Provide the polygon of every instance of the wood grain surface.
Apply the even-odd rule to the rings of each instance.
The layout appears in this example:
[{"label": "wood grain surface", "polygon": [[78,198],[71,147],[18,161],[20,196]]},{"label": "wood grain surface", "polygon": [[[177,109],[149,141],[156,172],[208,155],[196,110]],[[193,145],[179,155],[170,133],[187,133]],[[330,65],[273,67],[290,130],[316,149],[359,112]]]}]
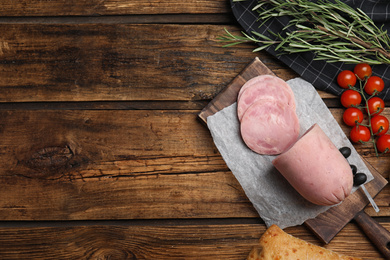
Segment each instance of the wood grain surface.
[{"label": "wood grain surface", "polygon": [[156,25],[101,25],[97,24],[69,25],[50,25],[0,24],[0,52],[2,59],[0,66],[0,90],[0,102],[100,101],[173,100],[185,101],[210,99],[215,91],[221,90],[239,71],[233,64],[244,65],[256,56],[250,50],[249,45],[242,47],[239,53],[229,49],[221,48],[221,44],[216,38],[223,33],[223,27],[210,25],[158,25],[160,33],[155,33]]},{"label": "wood grain surface", "polygon": [[141,14],[183,14],[222,13],[230,13],[230,7],[229,1],[221,0],[215,0],[211,1],[203,0],[189,0],[185,1],[167,0],[163,1],[157,0],[152,0],[148,1],[138,0],[127,1],[121,0],[101,0],[81,1],[71,0],[67,1],[59,0],[49,1],[27,0],[18,1],[8,0],[2,0],[2,7],[0,10],[0,16],[47,16],[88,15],[92,16],[97,15],[118,15]]},{"label": "wood grain surface", "polygon": [[[46,227],[0,228],[0,258],[5,259],[238,259],[245,259],[252,247],[256,245],[265,228],[263,224],[241,224],[237,223],[225,225],[216,224],[210,225],[198,225],[194,224],[180,225],[104,225],[61,227]],[[353,224],[349,224],[330,245],[322,245],[309,231],[302,227],[290,228],[284,230],[289,234],[334,251],[350,255],[356,255],[366,259],[382,259],[381,255],[376,251],[372,244],[366,240],[361,239],[360,230]],[[388,230],[390,227],[389,223],[382,223]]]},{"label": "wood grain surface", "polygon": [[[217,38],[227,29],[238,34],[241,29],[232,17],[229,1],[113,1],[17,1],[3,0],[0,9],[0,215],[0,259],[244,259],[264,231],[265,226],[218,152],[207,129],[197,117],[198,113],[257,56],[277,76],[287,80],[298,75],[266,52],[252,53],[254,45],[246,44],[223,49]],[[326,247],[341,253],[371,259],[384,259],[352,221]],[[389,154],[376,158],[370,145],[356,145],[357,152],[385,178],[389,178],[390,163]],[[365,211],[390,229],[390,188],[386,187],[375,199],[381,210],[377,214],[368,206]],[[319,93],[345,132],[350,131],[342,122],[343,110],[337,97],[324,92]],[[317,244],[322,244],[305,226],[287,228],[288,233]],[[386,108],[384,114],[390,118],[390,110]]]}]

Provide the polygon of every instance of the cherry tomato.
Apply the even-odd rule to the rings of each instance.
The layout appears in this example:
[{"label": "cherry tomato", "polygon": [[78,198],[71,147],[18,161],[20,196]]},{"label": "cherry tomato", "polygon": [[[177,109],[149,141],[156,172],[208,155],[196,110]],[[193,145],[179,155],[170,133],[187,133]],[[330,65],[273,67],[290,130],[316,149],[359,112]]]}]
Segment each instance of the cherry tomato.
[{"label": "cherry tomato", "polygon": [[359,143],[361,141],[366,142],[370,140],[371,134],[369,128],[366,127],[361,125],[357,125],[359,126],[354,126],[350,132],[350,137],[351,141],[355,143]]},{"label": "cherry tomato", "polygon": [[359,92],[349,89],[345,91],[344,91],[341,96],[341,104],[345,107],[356,106],[360,104],[362,100],[362,98]]},{"label": "cherry tomato", "polygon": [[367,103],[368,111],[371,115],[376,115],[380,114],[383,110],[385,106],[385,104],[383,100],[381,98],[377,97],[373,97],[369,99],[368,99]]},{"label": "cherry tomato", "polygon": [[383,91],[384,87],[384,82],[380,77],[376,76],[372,76],[368,78],[366,83],[364,87],[365,92],[370,95]]},{"label": "cherry tomato", "polygon": [[377,115],[371,118],[371,126],[374,134],[375,134],[378,136],[380,136],[384,134],[388,131],[389,127],[389,122],[387,118],[385,116],[381,115]]},{"label": "cherry tomato", "polygon": [[356,75],[360,80],[364,80],[369,77],[370,77],[372,73],[372,69],[371,66],[366,63],[360,63],[356,65],[354,69],[354,72]]},{"label": "cherry tomato", "polygon": [[343,121],[349,126],[355,126],[357,122],[361,123],[363,120],[363,112],[359,109],[354,107],[350,107],[345,110],[343,114]]},{"label": "cherry tomato", "polygon": [[[379,137],[376,142],[377,149],[380,153],[384,153],[386,151],[386,153],[389,152],[390,152],[390,135],[386,134]],[[387,151],[386,150],[387,149]]]},{"label": "cherry tomato", "polygon": [[346,89],[350,87],[355,85],[357,80],[355,75],[352,71],[348,70],[344,70],[339,73],[337,77],[337,82],[339,86]]}]

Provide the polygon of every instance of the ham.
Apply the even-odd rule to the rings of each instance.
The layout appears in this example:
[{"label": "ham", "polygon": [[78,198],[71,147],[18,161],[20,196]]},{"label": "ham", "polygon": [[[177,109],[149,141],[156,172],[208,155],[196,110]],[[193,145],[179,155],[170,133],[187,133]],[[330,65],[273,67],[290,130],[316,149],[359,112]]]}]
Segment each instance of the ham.
[{"label": "ham", "polygon": [[260,99],[268,99],[279,100],[287,104],[295,110],[295,101],[293,92],[288,84],[283,80],[277,77],[269,75],[262,75],[253,78],[246,82],[242,87],[239,92],[237,100],[237,114],[240,121],[243,115],[248,107],[255,102]]},{"label": "ham", "polygon": [[337,204],[344,200],[351,192],[353,184],[353,176],[351,168],[348,162],[318,125],[314,124],[302,137],[298,139],[300,127],[298,118],[295,111],[295,100],[293,92],[286,82],[274,76],[265,75],[256,77],[248,81],[240,90],[237,101],[237,115],[240,121],[240,130],[243,141],[254,152],[264,155],[278,155],[272,162],[275,167],[296,190],[306,199],[315,204],[328,206]]},{"label": "ham", "polygon": [[248,107],[241,120],[240,129],[242,138],[246,145],[252,150],[257,153],[271,155],[279,154],[291,146],[297,139],[299,135],[299,121],[294,109],[290,106],[281,101],[277,100],[260,99]]},{"label": "ham", "polygon": [[348,162],[318,125],[314,124],[292,147],[274,159],[272,163],[287,180],[304,198],[313,203],[319,205],[334,205],[339,203],[345,199],[351,192],[353,184],[353,176],[351,168]]},{"label": "ham", "polygon": [[257,76],[253,78],[252,78],[245,83],[241,88],[238,94],[237,102],[238,101],[239,101],[242,94],[245,90],[251,86],[258,84],[256,83],[261,83],[266,82],[264,83],[269,83],[273,81],[275,77],[271,75],[259,75],[261,76]]}]

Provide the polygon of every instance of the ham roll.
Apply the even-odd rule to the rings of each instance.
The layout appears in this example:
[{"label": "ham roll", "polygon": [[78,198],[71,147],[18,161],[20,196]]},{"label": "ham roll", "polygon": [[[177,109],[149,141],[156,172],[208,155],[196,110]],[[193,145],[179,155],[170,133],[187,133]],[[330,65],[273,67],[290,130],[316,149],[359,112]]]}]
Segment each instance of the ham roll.
[{"label": "ham roll", "polygon": [[271,161],[276,168],[287,180],[304,198],[313,203],[319,205],[334,205],[339,203],[345,199],[351,192],[353,185],[353,176],[351,168],[348,162],[328,137],[317,124],[314,124],[292,147]]}]

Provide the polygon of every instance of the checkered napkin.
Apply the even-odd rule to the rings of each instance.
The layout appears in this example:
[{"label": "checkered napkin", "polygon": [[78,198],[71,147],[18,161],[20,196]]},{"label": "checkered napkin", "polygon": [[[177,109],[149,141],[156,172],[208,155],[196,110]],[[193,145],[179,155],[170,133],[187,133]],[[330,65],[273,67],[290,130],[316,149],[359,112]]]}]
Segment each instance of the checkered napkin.
[{"label": "checkered napkin", "polygon": [[[314,54],[310,52],[299,54],[278,55],[275,51],[275,46],[271,46],[265,50],[273,55],[299,74],[302,78],[311,83],[318,89],[323,90],[338,95],[342,94],[342,89],[338,87],[335,80],[339,72],[346,69],[353,70],[354,65],[342,63],[328,63],[324,61],[314,61]],[[258,21],[258,13],[251,10],[259,0],[250,0],[238,2],[234,2],[230,0],[233,13],[239,23],[250,36],[252,31],[255,31],[273,38],[267,31],[280,32],[284,26],[288,23],[288,18],[285,17],[275,18],[260,27],[261,21]],[[355,8],[361,8],[366,14],[370,16],[379,27],[383,25],[385,30],[390,31],[390,0],[344,0],[344,2]],[[385,90],[381,93],[377,95],[387,101],[390,100],[390,65],[373,65],[373,75],[381,76],[385,83]]]}]

